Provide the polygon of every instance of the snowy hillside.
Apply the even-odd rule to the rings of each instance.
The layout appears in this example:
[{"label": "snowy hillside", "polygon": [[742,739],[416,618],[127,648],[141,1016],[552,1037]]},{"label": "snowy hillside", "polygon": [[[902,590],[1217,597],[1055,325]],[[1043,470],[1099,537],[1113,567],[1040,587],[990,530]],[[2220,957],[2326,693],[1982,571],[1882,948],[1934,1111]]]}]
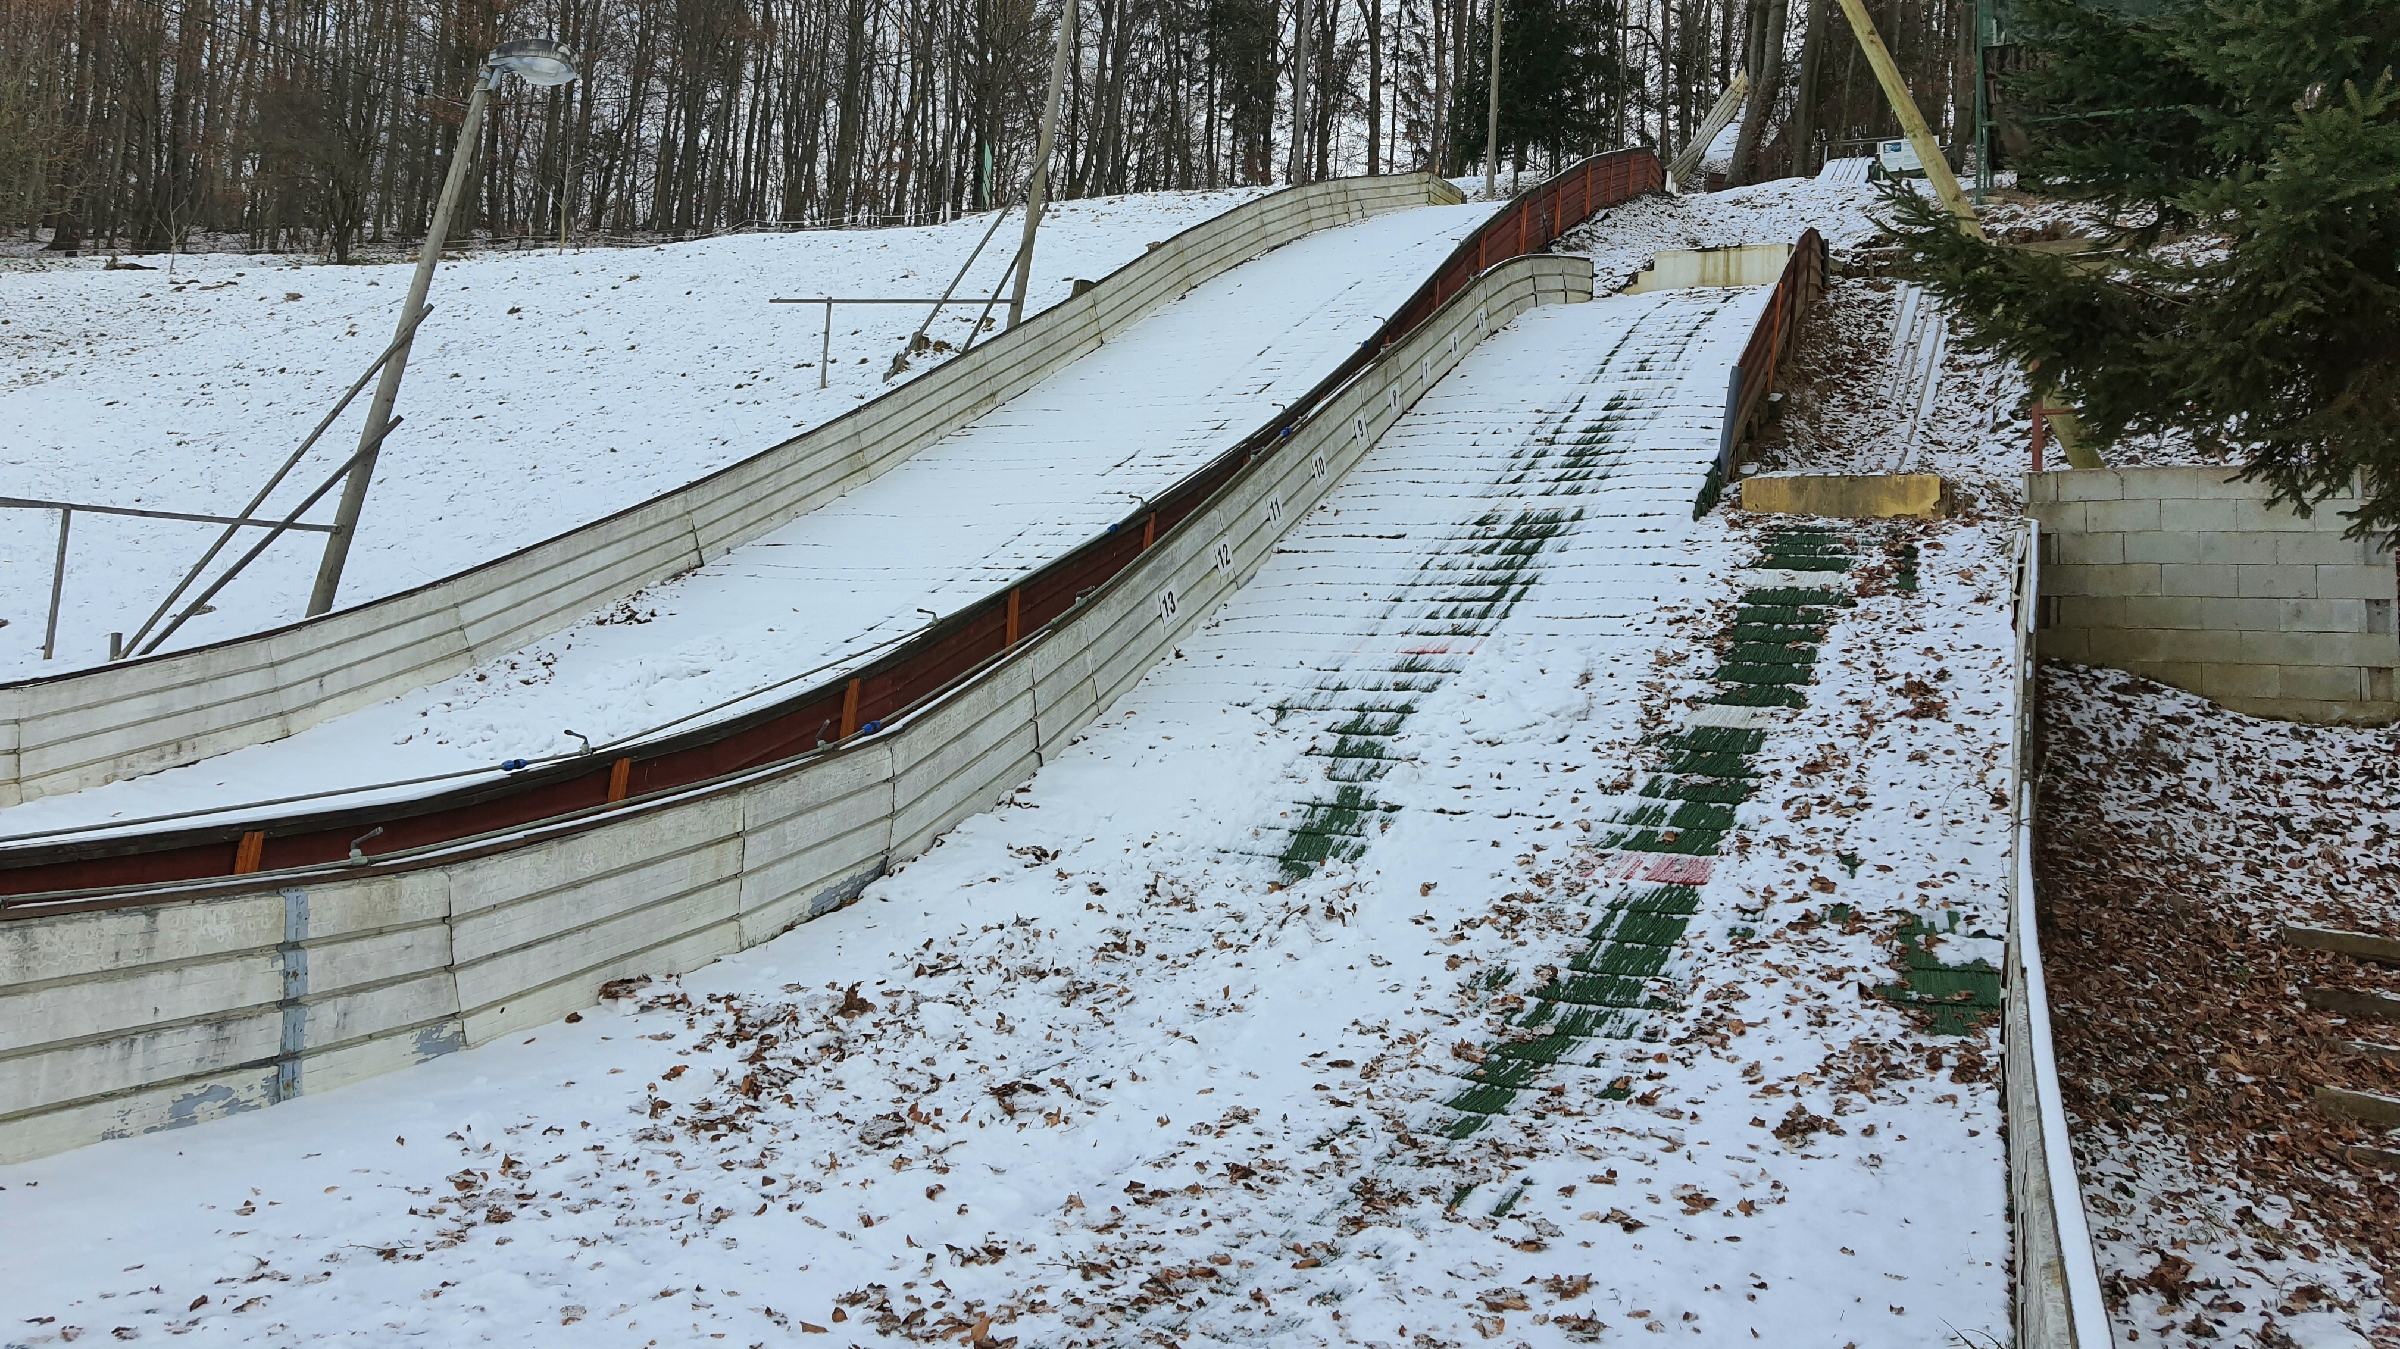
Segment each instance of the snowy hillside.
[{"label": "snowy hillside", "polygon": [[[837,308],[829,389],[817,389],[822,309],[767,304],[775,296],[934,296],[945,287],[991,223],[984,215],[927,228],[744,236],[644,249],[514,253],[450,260],[438,273],[397,411],[406,420],[385,448],[343,594],[345,604],[408,588],[612,512],[820,423],[889,387],[880,378],[924,311],[911,307]],[[236,511],[388,342],[410,277],[406,264],[341,267],[223,254],[175,259],[169,271],[104,271],[95,260],[0,270],[0,494],[198,512]],[[134,628],[214,535],[213,525],[78,516],[56,661],[38,660],[55,540],[55,513],[9,510],[0,523],[0,678],[51,672],[104,659],[108,630]],[[1030,300],[1038,309],[1258,190],[1147,195],[1061,203],[1046,216]],[[315,569],[316,539],[287,539],[187,631],[199,641],[297,618]],[[368,400],[360,398],[269,510],[295,503],[351,451]],[[1013,217],[980,256],[959,293],[990,296],[1016,243]],[[934,323],[931,338],[961,343],[979,311],[958,307]]]}]

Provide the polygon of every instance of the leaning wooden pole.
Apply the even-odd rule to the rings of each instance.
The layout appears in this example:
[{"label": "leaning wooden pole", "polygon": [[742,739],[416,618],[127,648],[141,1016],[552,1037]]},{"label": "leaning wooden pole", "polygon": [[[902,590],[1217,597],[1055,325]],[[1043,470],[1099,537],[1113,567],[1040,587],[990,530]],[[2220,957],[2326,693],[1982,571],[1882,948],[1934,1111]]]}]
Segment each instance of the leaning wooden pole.
[{"label": "leaning wooden pole", "polygon": [[[1905,85],[1862,0],[1838,0],[1887,99],[1937,195],[1965,233],[1979,240],[1985,237],[1977,215]],[[2037,379],[2034,386],[2036,422],[2047,418],[2049,433],[2057,439],[2070,464],[2078,468],[2104,467],[2100,456],[2085,442],[2071,408],[2049,404],[2050,384]]]},{"label": "leaning wooden pole", "polygon": [[1984,237],[1973,207],[1961,189],[1929,127],[1908,92],[1893,59],[1864,6],[1863,0],[1838,0],[1889,103],[1918,156],[1940,200],[1960,222],[1961,228],[1978,240]]}]

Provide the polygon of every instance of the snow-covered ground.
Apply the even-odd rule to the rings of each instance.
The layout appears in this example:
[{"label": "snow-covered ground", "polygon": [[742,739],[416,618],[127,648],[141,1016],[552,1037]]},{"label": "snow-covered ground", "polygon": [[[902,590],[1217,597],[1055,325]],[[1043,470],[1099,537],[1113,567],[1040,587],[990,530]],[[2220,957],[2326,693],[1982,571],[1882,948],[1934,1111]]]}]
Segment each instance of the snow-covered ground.
[{"label": "snow-covered ground", "polygon": [[712,563],[457,677],[278,740],[188,766],[0,810],[0,836],[208,809],[220,821],[283,813],[283,806],[241,810],[239,804],[341,790],[344,804],[411,797],[458,785],[433,775],[498,772],[501,761],[577,752],[576,732],[602,746],[695,716],[732,717],[753,704],[743,697],[814,671],[824,680],[1087,540],[1260,425],[1347,357],[1489,211],[1478,205],[1398,211],[1306,237],[1233,269],[1145,317],[1098,350],[866,485]]},{"label": "snow-covered ground", "polygon": [[1564,237],[1553,250],[1593,257],[1598,288],[1604,293],[1628,283],[1652,257],[1663,251],[1791,242],[1809,228],[1817,228],[1838,255],[1870,239],[1879,232],[1876,191],[1864,184],[1842,184],[1809,179],[1781,179],[1715,193],[1646,196],[1611,209]]},{"label": "snow-covered ground", "polygon": [[[2012,518],[2022,513],[2023,478],[2030,461],[2030,422],[2023,412],[2029,393],[2021,371],[1944,341],[1930,373],[1931,395],[1919,416],[1912,411],[1925,392],[1924,368],[1904,346],[1902,283],[1886,276],[1831,276],[1819,305],[1803,322],[1781,384],[1781,417],[1767,426],[1744,457],[1769,471],[1790,468],[1821,472],[1936,472],[1952,481],[1967,512]],[[1929,321],[1916,338],[1922,351],[1938,342],[1943,324],[1927,298]]]},{"label": "snow-covered ground", "polygon": [[2324,1114],[2311,1098],[2320,1085],[2400,1095],[2400,1068],[2343,1046],[2346,1040],[2388,1041],[2390,1026],[2340,1019],[2303,1003],[2307,987],[2400,992],[2394,973],[2280,940],[2284,922],[2389,935],[2400,927],[2400,730],[2301,726],[2242,716],[2180,691],[2114,671],[2051,664],[2044,671],[2044,940],[2062,1073],[2088,1211],[2121,1342],[2174,1346],[2230,1344],[2338,1349],[2400,1341],[2400,1307],[2389,1282],[2400,1269],[2400,1179],[2345,1158],[2351,1143],[2394,1144]]},{"label": "snow-covered ground", "polygon": [[[924,311],[894,306],[837,308],[828,390],[818,390],[822,310],[767,302],[777,296],[936,296],[949,282],[991,223],[988,214],[926,228],[741,236],[663,247],[469,256],[439,270],[398,409],[406,421],[386,445],[342,594],[346,603],[406,589],[615,511],[826,421],[887,388],[881,377]],[[170,271],[105,271],[96,258],[0,270],[0,494],[209,513],[237,511],[388,341],[410,278],[406,264],[338,266],[204,254],[173,259]],[[51,672],[103,660],[109,630],[132,630],[214,535],[210,525],[78,516],[56,661],[38,659],[55,541],[55,512],[0,511],[0,678]],[[1263,192],[1148,194],[1063,203],[1046,213],[1029,302],[1036,309],[1066,298],[1073,278],[1100,277],[1177,232]],[[177,637],[178,644],[212,640],[297,618],[315,570],[315,536],[286,539]],[[360,398],[266,511],[279,515],[350,454],[368,399]],[[1014,221],[1004,222],[958,291],[990,296],[1015,248]],[[956,347],[980,311],[951,308],[928,335]]]},{"label": "snow-covered ground", "polygon": [[[523,1037],[273,1110],[0,1170],[0,1205],[30,1241],[0,1242],[0,1323],[25,1344],[184,1333],[190,1343],[779,1343],[822,1330],[830,1343],[1207,1344],[1693,1342],[1919,1346],[2006,1338],[2006,1238],[1990,1029],[1925,1038],[1896,1006],[1853,990],[1892,977],[1889,931],[1904,915],[1958,923],[1956,948],[1981,953],[2001,906],[2007,573],[1973,528],[1922,536],[1913,595],[1870,557],[1856,564],[1805,707],[1773,722],[1757,785],[1632,1038],[1590,1042],[1478,1131],[1454,1140],[1443,1105],[1525,1000],[1510,974],[1563,962],[1626,858],[1604,845],[1661,728],[1691,718],[1737,590],[1790,582],[1757,567],[1762,530],[1690,508],[1715,447],[1725,367],[1747,336],[1758,292],[1634,296],[1534,312],[1483,345],[1409,415],[1244,590],[1102,722],[1016,794],[841,910],[757,949]],[[1374,798],[1341,828],[1320,807],[1347,782]],[[1307,863],[1310,831],[1349,842]]]}]

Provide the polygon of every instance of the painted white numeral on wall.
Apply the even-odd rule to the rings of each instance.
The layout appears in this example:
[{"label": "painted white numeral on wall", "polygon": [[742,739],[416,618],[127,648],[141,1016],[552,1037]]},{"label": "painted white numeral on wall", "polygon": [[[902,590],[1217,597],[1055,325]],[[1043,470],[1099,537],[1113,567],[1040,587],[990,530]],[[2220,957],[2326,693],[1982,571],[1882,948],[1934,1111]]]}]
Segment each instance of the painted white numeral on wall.
[{"label": "painted white numeral on wall", "polygon": [[1325,479],[1328,469],[1327,459],[1321,450],[1312,455],[1311,469],[1313,477],[1320,480]]},{"label": "painted white numeral on wall", "polygon": [[1162,623],[1171,623],[1177,612],[1177,597],[1175,591],[1170,588],[1160,591],[1158,606]]},{"label": "painted white numeral on wall", "polygon": [[1420,367],[1420,384],[1428,389],[1432,381],[1430,357],[1421,359]]},{"label": "painted white numeral on wall", "polygon": [[1233,568],[1234,556],[1229,542],[1222,538],[1216,542],[1214,550],[1214,565],[1221,574],[1230,575]]},{"label": "painted white numeral on wall", "polygon": [[1356,438],[1363,440],[1365,435],[1363,414],[1354,417],[1354,431]]},{"label": "painted white numeral on wall", "polygon": [[1267,504],[1267,514],[1271,523],[1280,525],[1284,518],[1284,512],[1282,504],[1279,498],[1271,498]]}]

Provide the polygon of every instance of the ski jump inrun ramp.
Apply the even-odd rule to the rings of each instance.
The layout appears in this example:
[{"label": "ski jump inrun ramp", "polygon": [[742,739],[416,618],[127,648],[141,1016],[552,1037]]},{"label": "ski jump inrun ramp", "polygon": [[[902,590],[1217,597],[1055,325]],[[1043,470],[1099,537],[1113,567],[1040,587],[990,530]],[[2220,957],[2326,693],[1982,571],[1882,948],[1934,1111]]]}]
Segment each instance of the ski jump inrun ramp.
[{"label": "ski jump inrun ramp", "polygon": [[[602,690],[601,670],[711,651],[783,673],[818,663],[823,673],[769,690],[702,684],[684,702],[594,724],[595,702],[573,711],[592,740],[660,714],[702,713],[672,734],[506,772],[387,789],[364,802],[338,776],[320,780],[337,798],[153,827],[99,829],[17,850],[1,923],[0,1160],[183,1123],[310,1093],[547,1021],[586,1004],[609,977],[686,970],[843,904],[882,872],[1007,793],[1135,683],[1274,555],[1288,531],[1451,369],[1522,312],[1591,297],[1589,261],[1536,251],[1604,204],[1656,185],[1656,161],[1638,153],[1597,157],[1492,215],[1451,207],[1321,210],[1356,222],[1223,267],[1116,326],[1099,350],[943,427],[835,503],[754,531],[636,609],[656,620],[588,626],[556,639],[561,684]],[[1707,412],[1679,427],[1673,510],[1690,513],[1763,396],[1795,312],[1822,279],[1822,244],[1804,238],[1780,285],[1711,298],[1626,297],[1644,341],[1690,349],[1673,385]],[[1429,179],[1305,188],[1261,203],[1340,192],[1438,197]],[[9,812],[67,811],[148,785],[130,781]],[[361,768],[336,707],[319,727],[340,767]],[[96,682],[213,657],[206,651],[86,675]],[[241,755],[154,780],[206,785]],[[560,712],[524,684],[526,725]],[[839,617],[791,637],[794,607]],[[308,735],[246,751],[268,763]],[[1377,278],[1405,258],[1414,287]]]}]

